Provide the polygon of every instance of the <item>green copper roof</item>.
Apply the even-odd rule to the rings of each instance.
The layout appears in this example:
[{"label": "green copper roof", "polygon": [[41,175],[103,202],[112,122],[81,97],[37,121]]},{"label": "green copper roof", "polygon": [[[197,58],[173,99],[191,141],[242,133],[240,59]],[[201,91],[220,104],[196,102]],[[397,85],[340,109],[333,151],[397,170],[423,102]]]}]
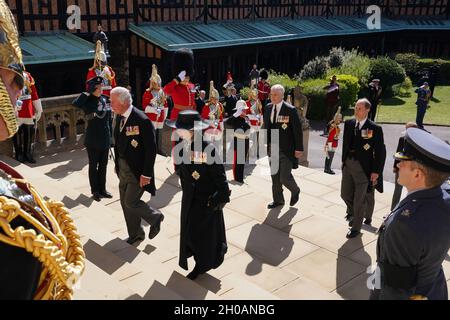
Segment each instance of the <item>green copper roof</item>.
[{"label": "green copper roof", "polygon": [[61,33],[54,33],[46,34],[40,33],[36,35],[27,35],[19,38],[19,40],[23,55],[24,64],[26,65],[51,63],[86,60],[90,60],[94,58],[94,52],[95,48],[94,44],[67,32],[63,32]]},{"label": "green copper roof", "polygon": [[281,19],[252,22],[248,21],[224,21],[206,24],[194,23],[146,24],[135,25],[130,23],[130,31],[165,50],[173,51],[183,47],[194,49],[201,49],[252,44],[275,42],[325,36],[334,36],[408,30],[450,30],[450,20],[419,19],[392,20],[381,17],[381,29],[375,30],[368,30],[365,18],[343,17],[330,18],[318,17],[307,17],[300,19]]}]

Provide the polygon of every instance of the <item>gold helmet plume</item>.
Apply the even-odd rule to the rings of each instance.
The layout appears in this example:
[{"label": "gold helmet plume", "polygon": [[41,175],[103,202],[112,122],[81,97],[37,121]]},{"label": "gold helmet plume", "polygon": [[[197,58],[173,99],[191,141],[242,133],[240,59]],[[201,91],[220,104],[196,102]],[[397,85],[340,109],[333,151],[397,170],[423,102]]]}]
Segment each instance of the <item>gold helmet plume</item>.
[{"label": "gold helmet plume", "polygon": [[[12,14],[4,0],[0,0],[0,68],[9,70],[16,73],[15,82],[21,89],[23,86],[23,69],[22,54],[19,45],[18,34],[13,15]],[[15,101],[16,96],[11,98],[2,79],[0,77],[0,115],[2,116],[7,128],[9,138],[17,132],[18,126],[14,111],[15,107],[12,102]]]},{"label": "gold helmet plume", "polygon": [[219,92],[214,87],[214,82],[212,81],[210,81],[210,86],[209,97],[210,101],[212,99],[217,99],[217,101],[220,97],[219,96]]},{"label": "gold helmet plume", "polygon": [[[160,76],[159,76],[157,67],[154,63],[152,66],[152,71],[150,79],[150,83],[152,81],[157,83],[159,87],[161,87],[162,81]],[[151,83],[150,84],[150,88],[152,86]]]},{"label": "gold helmet plume", "polygon": [[96,46],[94,60],[94,64],[92,68],[95,68],[100,65],[100,62],[105,62],[106,64],[107,58],[106,53],[105,53],[103,45],[101,41],[97,39]]}]

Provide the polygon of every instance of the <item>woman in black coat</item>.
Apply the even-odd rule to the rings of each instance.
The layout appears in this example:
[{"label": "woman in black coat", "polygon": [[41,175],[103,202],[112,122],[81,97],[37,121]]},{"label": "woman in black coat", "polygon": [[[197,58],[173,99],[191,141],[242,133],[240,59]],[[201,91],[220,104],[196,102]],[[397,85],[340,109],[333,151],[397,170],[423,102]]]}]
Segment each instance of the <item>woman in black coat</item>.
[{"label": "woman in black coat", "polygon": [[197,137],[197,133],[208,127],[208,123],[204,122],[197,111],[188,110],[180,112],[176,121],[167,121],[167,125],[177,129],[177,133],[183,140],[174,150],[174,155],[180,178],[183,191],[181,213],[180,244],[179,266],[188,270],[187,258],[193,256],[196,264],[192,272],[187,277],[192,280],[211,269],[215,269],[222,264],[227,248],[223,212],[223,208],[230,200],[230,191],[226,178],[224,167],[221,161],[215,161],[215,149],[213,145],[202,141],[194,141],[194,121],[195,123],[195,139],[203,138],[200,133]]}]

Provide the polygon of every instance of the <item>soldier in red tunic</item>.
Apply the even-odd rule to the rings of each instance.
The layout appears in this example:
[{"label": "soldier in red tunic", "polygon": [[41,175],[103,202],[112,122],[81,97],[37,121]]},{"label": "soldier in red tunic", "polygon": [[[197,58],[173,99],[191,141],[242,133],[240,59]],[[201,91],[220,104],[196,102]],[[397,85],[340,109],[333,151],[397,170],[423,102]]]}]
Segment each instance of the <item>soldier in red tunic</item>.
[{"label": "soldier in red tunic", "polygon": [[87,81],[98,76],[102,77],[104,79],[102,85],[102,94],[106,99],[109,106],[109,102],[110,92],[116,85],[115,73],[111,67],[107,65],[107,57],[105,53],[100,40],[98,40],[96,45],[96,49],[94,61],[94,65],[89,69],[86,77],[86,81]]},{"label": "soldier in red tunic", "polygon": [[156,132],[156,138],[157,146],[161,145],[159,144],[159,130],[157,129],[162,129],[166,118],[168,113],[168,106],[166,96],[161,86],[161,78],[158,73],[156,65],[152,64],[152,73],[149,82],[149,86],[144,93],[142,99],[142,109],[146,114],[147,116],[152,122]]},{"label": "soldier in red tunic", "polygon": [[18,118],[19,130],[13,138],[13,142],[15,151],[15,159],[21,162],[26,161],[32,163],[37,163],[33,157],[31,149],[34,131],[43,111],[40,98],[39,97],[35,85],[35,81],[29,72],[23,70],[24,85],[19,98],[20,102],[16,105],[16,109]]},{"label": "soldier in red tunic", "polygon": [[326,155],[324,172],[330,174],[334,175],[336,173],[331,169],[331,165],[336,150],[338,146],[338,142],[340,133],[340,129],[339,126],[342,121],[342,114],[340,113],[341,107],[339,107],[333,119],[329,124],[328,135],[327,140],[325,146],[325,151]]},{"label": "soldier in red tunic", "polygon": [[271,88],[269,83],[268,80],[268,76],[269,76],[267,71],[263,69],[263,70],[260,71],[260,80],[257,85],[258,93],[258,98],[262,105],[264,112],[264,109],[268,101]]},{"label": "soldier in red tunic", "polygon": [[207,104],[203,108],[201,117],[209,122],[210,126],[206,130],[204,134],[204,139],[211,142],[218,141],[222,139],[223,129],[223,117],[224,109],[222,105],[219,101],[219,92],[214,87],[213,81],[210,81],[210,85],[209,100]]},{"label": "soldier in red tunic", "polygon": [[196,110],[195,97],[196,92],[194,84],[189,81],[194,74],[194,59],[192,50],[188,49],[180,49],[174,53],[172,64],[172,72],[176,75],[173,80],[166,85],[163,90],[167,95],[171,96],[174,104],[170,117],[170,120],[176,120],[180,111],[185,110]]}]

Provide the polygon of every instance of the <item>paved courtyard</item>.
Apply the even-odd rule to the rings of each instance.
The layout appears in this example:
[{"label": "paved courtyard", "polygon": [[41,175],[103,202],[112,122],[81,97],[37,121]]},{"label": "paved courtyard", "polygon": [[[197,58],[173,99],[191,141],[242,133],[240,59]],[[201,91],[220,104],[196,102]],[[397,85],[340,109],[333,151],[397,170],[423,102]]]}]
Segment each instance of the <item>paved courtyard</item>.
[{"label": "paved courtyard", "polygon": [[[144,194],[144,200],[154,207],[160,208],[166,217],[162,225],[161,233],[154,239],[131,246],[124,241],[127,237],[125,223],[119,201],[118,180],[113,169],[113,162],[109,160],[107,185],[114,198],[96,202],[91,199],[87,172],[88,162],[85,149],[68,152],[38,158],[38,163],[31,168],[4,156],[0,158],[15,167],[37,187],[41,194],[63,201],[73,214],[87,255],[87,268],[75,295],[75,299],[367,299],[369,292],[366,285],[368,276],[366,269],[375,262],[376,230],[389,210],[393,188],[393,184],[387,181],[384,194],[377,193],[373,227],[364,227],[362,236],[347,241],[345,236],[348,229],[345,219],[345,208],[340,196],[340,175],[330,176],[319,170],[301,167],[293,172],[302,191],[299,203],[294,207],[285,206],[281,209],[268,210],[266,206],[271,200],[271,183],[267,171],[268,159],[261,159],[256,166],[247,166],[247,176],[243,185],[231,183],[232,199],[224,211],[229,249],[222,266],[203,275],[193,282],[184,277],[188,272],[178,267],[179,225],[181,191],[177,176],[172,174],[171,159],[159,156],[155,165],[157,196],[150,199],[150,194]],[[444,263],[446,278],[450,281],[450,255]],[[231,181],[231,169],[226,173]],[[191,258],[189,264],[191,270],[194,263]],[[287,191],[284,198],[291,199]]]}]

